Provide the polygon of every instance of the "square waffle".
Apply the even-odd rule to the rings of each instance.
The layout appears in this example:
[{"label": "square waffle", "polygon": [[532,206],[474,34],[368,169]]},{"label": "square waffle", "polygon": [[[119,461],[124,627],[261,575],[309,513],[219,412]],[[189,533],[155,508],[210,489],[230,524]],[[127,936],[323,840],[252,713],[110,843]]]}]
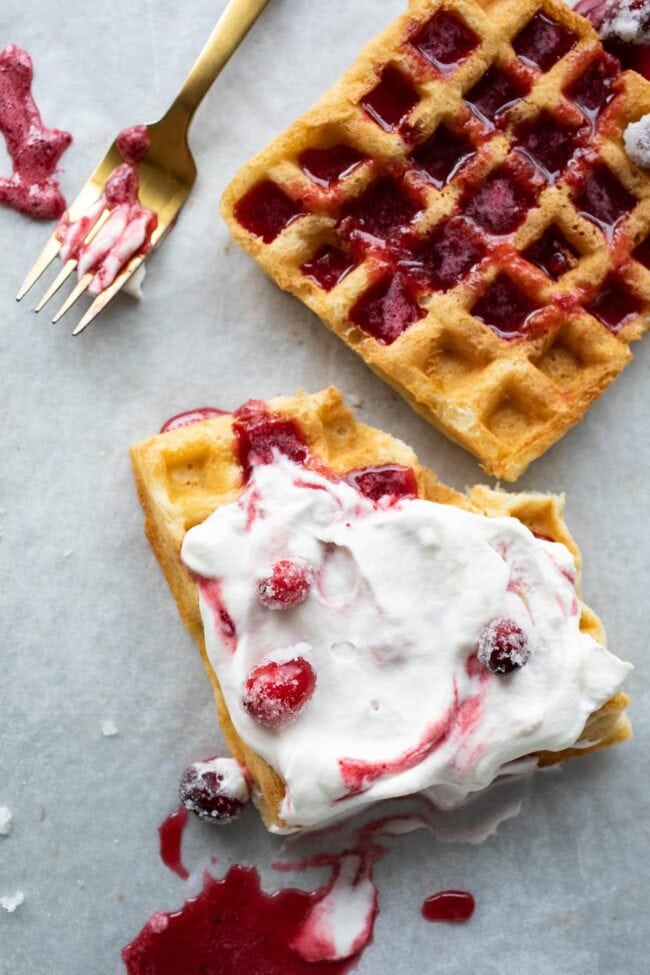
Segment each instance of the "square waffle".
[{"label": "square waffle", "polygon": [[486,471],[511,482],[571,427],[631,359],[629,345],[647,329],[650,292],[650,175],[627,159],[621,138],[627,124],[650,111],[650,84],[606,54],[591,24],[557,0],[412,0],[407,12],[370,43],[349,71],[317,104],[240,171],[223,196],[222,213],[234,237],[281,287],[299,297],[415,409],[450,438],[477,455]]},{"label": "square waffle", "polygon": [[[255,797],[266,826],[282,829],[283,825],[278,813],[284,794],[284,782],[270,766],[239,737],[233,725],[216,676],[206,652],[196,584],[179,557],[184,535],[190,528],[206,519],[219,506],[234,501],[243,488],[244,474],[232,416],[225,415],[155,436],[130,449],[136,484],[146,519],[146,534],[161,565],[183,620],[198,646],[214,691],[220,723],[230,752],[248,769],[256,786]],[[529,493],[511,494],[479,486],[463,495],[437,482],[432,473],[421,466],[412,450],[387,434],[357,422],[337,389],[331,388],[319,394],[273,399],[267,405],[284,445],[292,429],[311,452],[338,475],[354,472],[362,479],[367,470],[399,472],[421,497],[491,516],[514,516],[535,532],[566,544],[580,564],[580,553],[562,518],[562,497]],[[623,741],[632,731],[624,710],[629,699],[620,693],[590,717],[582,734],[582,746],[558,752],[538,753],[539,765],[548,765]],[[583,604],[580,627],[604,645],[605,636],[598,618]]]}]

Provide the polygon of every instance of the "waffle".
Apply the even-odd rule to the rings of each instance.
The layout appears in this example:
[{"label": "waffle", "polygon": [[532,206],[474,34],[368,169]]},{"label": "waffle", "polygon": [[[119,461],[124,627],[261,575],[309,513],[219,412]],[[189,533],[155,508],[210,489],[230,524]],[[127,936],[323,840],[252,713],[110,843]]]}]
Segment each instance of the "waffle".
[{"label": "waffle", "polygon": [[409,11],[369,44],[348,72],[317,104],[240,171],[223,196],[222,213],[234,237],[281,287],[299,297],[417,411],[450,438],[477,455],[486,471],[511,482],[572,426],[631,359],[629,345],[647,328],[650,292],[650,174],[630,163],[621,138],[627,124],[650,111],[650,84],[606,54],[591,24],[558,0],[411,0]]},{"label": "waffle", "polygon": [[[278,813],[284,794],[284,784],[274,770],[239,737],[231,721],[219,684],[206,653],[196,585],[179,557],[185,532],[208,517],[219,506],[236,500],[242,489],[242,471],[231,416],[225,415],[153,437],[130,449],[136,483],[146,519],[146,534],[164,572],[182,618],[197,643],[215,694],[219,720],[230,752],[248,768],[256,787],[254,795],[266,826],[282,829],[283,825]],[[275,414],[293,421],[311,452],[337,474],[393,465],[414,471],[419,496],[492,516],[513,515],[537,533],[565,543],[580,565],[580,553],[562,518],[562,497],[536,494],[511,494],[477,486],[464,496],[437,482],[432,473],[420,465],[412,449],[385,433],[357,422],[335,387],[318,394],[277,398],[267,404]],[[582,737],[588,745],[559,752],[543,752],[538,755],[540,765],[548,765],[622,741],[632,733],[625,711],[628,698],[620,693],[589,718]],[[583,605],[580,626],[602,644],[606,638],[598,618]]]}]

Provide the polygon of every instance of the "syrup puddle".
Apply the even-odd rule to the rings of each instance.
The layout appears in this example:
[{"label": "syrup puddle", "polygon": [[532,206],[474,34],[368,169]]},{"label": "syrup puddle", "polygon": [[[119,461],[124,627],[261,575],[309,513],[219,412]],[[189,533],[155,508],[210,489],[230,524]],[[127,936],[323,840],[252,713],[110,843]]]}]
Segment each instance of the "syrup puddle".
[{"label": "syrup puddle", "polygon": [[[530,774],[537,764],[534,759],[513,763],[489,790],[455,807],[442,810],[424,794],[386,801],[353,817],[307,833],[287,835],[272,866],[281,873],[300,873],[313,869],[329,870],[329,878],[312,892],[285,887],[269,895],[262,890],[256,868],[233,865],[221,880],[205,871],[202,891],[175,912],[154,914],[122,954],[129,975],[193,975],[231,970],[234,964],[238,971],[260,975],[340,975],[352,971],[373,938],[374,924],[379,911],[379,892],[373,876],[375,864],[386,856],[396,837],[422,828],[438,842],[479,844],[495,833],[500,824],[517,815],[530,787]],[[474,910],[474,898],[468,891],[444,890],[428,898],[418,908],[424,920],[457,923],[469,920]],[[181,876],[187,873],[181,862],[181,841],[186,819],[178,809],[160,828],[162,861]]]}]

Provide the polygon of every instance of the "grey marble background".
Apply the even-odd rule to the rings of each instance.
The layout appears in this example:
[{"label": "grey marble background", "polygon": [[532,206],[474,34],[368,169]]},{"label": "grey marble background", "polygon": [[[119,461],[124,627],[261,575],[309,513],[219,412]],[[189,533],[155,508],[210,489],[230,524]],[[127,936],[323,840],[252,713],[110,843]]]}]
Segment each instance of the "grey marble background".
[{"label": "grey marble background", "polygon": [[[71,322],[56,327],[13,300],[18,286],[51,228],[0,209],[0,405],[2,424],[0,507],[0,800],[14,811],[15,830],[0,840],[0,896],[24,890],[26,901],[13,915],[0,910],[0,975],[119,975],[119,951],[156,909],[176,909],[198,886],[207,858],[258,864],[269,889],[283,880],[268,868],[278,843],[264,832],[252,809],[231,829],[214,832],[191,823],[184,852],[193,877],[184,885],[158,859],[156,826],[173,807],[178,775],[189,761],[220,749],[208,682],[145,539],[129,470],[127,446],[155,432],[167,416],[201,404],[233,407],[246,399],[335,383],[364,402],[359,415],[411,443],[445,481],[460,488],[483,477],[476,462],[421,421],[301,305],[268,282],[248,257],[231,243],[217,212],[218,197],[234,171],[338,77],[365,41],[401,10],[403,0],[274,0],[209,96],[196,120],[191,139],[201,176],[176,230],[150,264],[142,305],[122,296],[82,338],[70,337]],[[646,975],[650,970],[649,759],[648,554],[650,463],[647,426],[650,343],[635,348],[635,360],[585,420],[530,469],[520,487],[568,492],[567,516],[585,555],[584,593],[604,619],[612,648],[637,666],[630,683],[636,738],[613,752],[586,758],[535,782],[522,814],[481,847],[443,846],[418,833],[405,838],[377,871],[382,903],[373,945],[362,958],[359,975],[393,972],[489,975]],[[120,127],[161,116],[224,6],[223,0],[98,0],[94,1],[4,0],[0,14],[0,46],[15,41],[31,52],[36,68],[35,92],[46,123],[71,130],[76,140],[63,159],[62,189],[71,199]],[[478,899],[476,918],[464,928],[427,925],[418,914],[423,897],[448,886],[470,888]],[[113,719],[119,736],[104,738],[100,723]]]}]

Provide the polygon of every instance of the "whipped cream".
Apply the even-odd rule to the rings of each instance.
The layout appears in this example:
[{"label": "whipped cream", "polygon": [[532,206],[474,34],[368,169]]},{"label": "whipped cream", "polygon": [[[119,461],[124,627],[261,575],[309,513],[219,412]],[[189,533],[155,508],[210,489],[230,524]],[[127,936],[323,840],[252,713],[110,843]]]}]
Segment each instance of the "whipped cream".
[{"label": "whipped cream", "polygon": [[[560,750],[578,741],[588,716],[619,690],[631,668],[581,631],[575,560],[565,546],[536,537],[516,519],[487,517],[417,498],[375,503],[347,484],[303,468],[276,453],[273,463],[255,468],[244,494],[186,533],[181,558],[199,578],[200,605],[208,652],[238,734],[280,774],[287,786],[280,814],[289,827],[312,826],[374,801],[426,790],[436,803],[451,805],[491,783],[506,764],[537,750]],[[242,706],[247,677],[263,658],[290,659],[297,649],[316,674],[315,691],[292,723],[271,729],[257,722]],[[494,619],[511,619],[527,633],[531,653],[526,664],[505,678],[481,666],[475,654],[479,636]],[[260,602],[258,585],[278,560],[299,559],[311,565],[314,583],[307,600],[284,611],[271,611]]]}]

